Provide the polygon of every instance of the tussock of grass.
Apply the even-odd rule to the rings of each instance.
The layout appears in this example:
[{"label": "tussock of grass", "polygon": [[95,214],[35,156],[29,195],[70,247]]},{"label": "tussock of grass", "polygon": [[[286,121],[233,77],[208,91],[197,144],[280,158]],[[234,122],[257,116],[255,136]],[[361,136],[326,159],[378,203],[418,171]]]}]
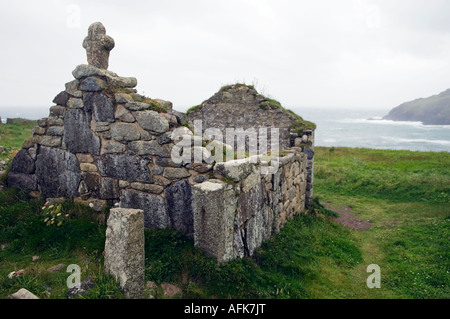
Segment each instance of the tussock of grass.
[{"label": "tussock of grass", "polygon": [[249,85],[244,83],[234,83],[236,84],[231,84],[222,86],[219,91],[220,92],[228,91],[228,90],[233,88],[236,89],[243,87],[247,87],[247,88],[255,90],[255,87],[253,85]]},{"label": "tussock of grass", "polygon": [[186,116],[190,115],[188,114],[202,107],[202,104],[200,104],[189,108],[186,112]]},{"label": "tussock of grass", "polygon": [[131,95],[132,99],[136,102],[140,102],[145,103],[150,105],[150,110],[160,113],[167,113],[167,110],[162,107],[161,107],[152,99],[148,97],[141,95],[133,93],[131,93]]}]

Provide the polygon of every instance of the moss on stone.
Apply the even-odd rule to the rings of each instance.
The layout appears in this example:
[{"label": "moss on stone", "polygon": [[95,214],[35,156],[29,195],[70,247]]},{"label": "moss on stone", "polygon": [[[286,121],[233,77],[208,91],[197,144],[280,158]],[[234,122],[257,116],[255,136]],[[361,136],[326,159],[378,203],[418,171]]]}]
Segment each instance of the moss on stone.
[{"label": "moss on stone", "polygon": [[285,109],[283,108],[286,112],[290,114],[296,119],[296,123],[291,124],[289,128],[295,133],[299,134],[301,133],[305,130],[315,130],[316,128],[316,124],[312,122],[304,120],[301,116],[297,115],[296,113],[289,109]]},{"label": "moss on stone", "polygon": [[271,98],[265,97],[267,101],[268,103],[269,101],[269,104],[270,108],[274,109],[278,108],[282,108],[283,109],[280,102],[276,100]]},{"label": "moss on stone", "polygon": [[201,104],[194,106],[188,109],[185,114],[186,114],[187,117],[191,111],[192,112],[200,108],[201,108],[202,104]]},{"label": "moss on stone", "polygon": [[164,108],[158,105],[159,104],[152,99],[148,97],[134,93],[133,93],[131,94],[130,94],[132,98],[135,102],[142,102],[150,105],[150,110],[155,111],[159,113],[167,113],[167,110]]},{"label": "moss on stone", "polygon": [[299,134],[306,130],[315,130],[316,126],[316,124],[312,122],[303,120],[299,121],[296,122],[290,125],[291,132]]},{"label": "moss on stone", "polygon": [[220,87],[222,88],[218,91],[221,92],[228,91],[230,89],[236,89],[242,87],[247,87],[247,88],[255,90],[255,87],[252,85],[248,85],[244,83],[234,83],[236,84],[231,84]]},{"label": "moss on stone", "polygon": [[[264,96],[262,96],[264,100],[259,103],[259,107],[263,110],[280,109],[289,114],[296,120],[289,128],[295,133],[299,134],[306,130],[315,130],[317,124],[305,120],[300,116],[291,110],[284,108],[278,100]],[[227,92],[231,89],[237,89],[242,87],[246,87],[256,91],[255,87],[252,85],[248,85],[244,83],[236,83],[223,86],[220,88],[219,93]],[[204,103],[197,105],[190,108],[186,111],[186,116],[189,116],[190,113],[200,109]]]}]

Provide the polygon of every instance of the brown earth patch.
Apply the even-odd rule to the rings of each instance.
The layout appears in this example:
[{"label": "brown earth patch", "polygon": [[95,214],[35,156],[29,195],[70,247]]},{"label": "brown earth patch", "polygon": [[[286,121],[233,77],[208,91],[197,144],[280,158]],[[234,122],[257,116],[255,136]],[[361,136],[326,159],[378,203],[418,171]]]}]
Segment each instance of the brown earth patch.
[{"label": "brown earth patch", "polygon": [[324,207],[329,210],[337,213],[341,216],[337,217],[333,217],[333,220],[349,228],[353,229],[357,231],[363,231],[368,229],[374,225],[368,221],[361,220],[352,215],[352,209],[347,206],[343,206],[343,209],[339,209],[333,206],[328,202],[320,202]]}]

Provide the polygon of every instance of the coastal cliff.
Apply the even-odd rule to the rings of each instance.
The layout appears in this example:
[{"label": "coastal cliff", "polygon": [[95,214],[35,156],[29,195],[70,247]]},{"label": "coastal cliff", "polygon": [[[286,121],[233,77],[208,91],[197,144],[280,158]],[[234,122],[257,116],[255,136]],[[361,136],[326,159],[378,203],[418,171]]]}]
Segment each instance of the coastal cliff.
[{"label": "coastal cliff", "polygon": [[421,98],[408,102],[402,104],[392,109],[383,119],[398,121],[419,121],[426,125],[450,125],[450,89],[449,89],[439,94],[426,98]]}]

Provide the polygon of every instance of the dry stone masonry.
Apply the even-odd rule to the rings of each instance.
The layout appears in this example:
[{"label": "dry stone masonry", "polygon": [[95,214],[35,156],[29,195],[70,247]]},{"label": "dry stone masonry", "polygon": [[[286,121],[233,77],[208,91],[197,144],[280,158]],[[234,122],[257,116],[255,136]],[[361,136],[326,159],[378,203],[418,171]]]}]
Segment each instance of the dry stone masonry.
[{"label": "dry stone masonry", "polygon": [[[137,80],[132,77],[122,77],[107,70],[109,53],[114,46],[114,40],[106,35],[100,22],[90,26],[88,35],[83,44],[87,51],[88,64],[78,65],[72,73],[74,79],[65,85],[65,89],[54,98],[48,117],[41,119],[14,159],[8,177],[8,185],[41,194],[47,197],[63,197],[87,204],[99,211],[110,205],[118,204],[122,208],[143,210],[143,222],[146,228],[173,228],[194,239],[196,246],[210,253],[220,262],[251,255],[258,246],[281,228],[285,222],[304,210],[312,198],[313,186],[314,130],[302,122],[299,117],[259,94],[254,88],[243,85],[227,86],[187,115],[173,110],[171,102],[142,96],[136,92]],[[264,154],[228,161],[216,156],[223,151],[232,152],[234,148],[223,141],[213,141],[202,135],[205,129],[215,127],[222,131],[229,127],[280,128],[280,157]],[[187,158],[200,156],[200,161],[179,161],[174,154]],[[197,119],[203,122],[203,130],[194,131],[193,124]],[[277,167],[274,172],[265,175],[264,168]],[[188,143],[190,148],[180,148],[180,139]]]},{"label": "dry stone masonry", "polygon": [[273,234],[279,231],[282,226],[296,214],[304,210],[306,197],[307,155],[297,150],[293,150],[279,160],[277,173],[261,175],[261,168],[269,164],[261,157],[251,158],[216,164],[214,168],[216,175],[225,177],[226,182],[221,179],[212,179],[194,186],[194,237],[195,245],[214,256],[219,263],[245,256],[251,256],[258,247]]}]

